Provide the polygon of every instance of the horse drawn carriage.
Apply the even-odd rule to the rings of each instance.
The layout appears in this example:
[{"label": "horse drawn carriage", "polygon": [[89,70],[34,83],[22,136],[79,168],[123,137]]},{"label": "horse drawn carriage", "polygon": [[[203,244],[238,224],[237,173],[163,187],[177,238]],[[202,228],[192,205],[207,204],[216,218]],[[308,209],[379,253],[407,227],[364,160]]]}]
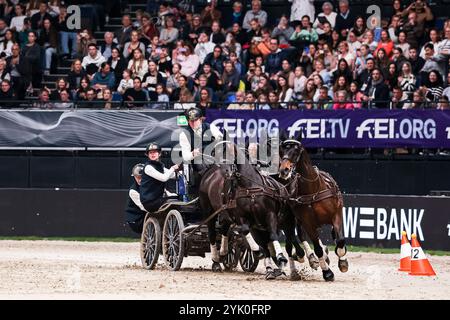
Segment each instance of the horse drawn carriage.
[{"label": "horse drawn carriage", "polygon": [[[208,239],[208,229],[206,225],[206,221],[202,221],[203,216],[198,205],[198,197],[193,200],[188,202],[179,201],[176,199],[170,199],[155,212],[147,213],[141,237],[140,254],[143,267],[149,270],[154,269],[160,254],[163,254],[165,266],[169,269],[175,271],[180,270],[184,257],[193,256],[205,257],[206,253],[210,252],[210,247]],[[221,262],[226,270],[233,270],[239,264],[244,272],[253,272],[257,268],[259,260],[251,250],[244,236],[243,237],[239,226],[233,225],[228,232],[228,252]],[[216,224],[216,228],[220,228],[220,224]],[[220,243],[219,236],[216,243]]]}]

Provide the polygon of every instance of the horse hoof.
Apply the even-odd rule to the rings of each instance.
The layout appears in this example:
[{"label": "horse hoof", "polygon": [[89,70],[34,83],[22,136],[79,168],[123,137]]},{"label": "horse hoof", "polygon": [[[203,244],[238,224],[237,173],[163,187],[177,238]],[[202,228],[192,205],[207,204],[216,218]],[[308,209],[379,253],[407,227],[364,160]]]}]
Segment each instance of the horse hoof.
[{"label": "horse hoof", "polygon": [[256,251],[253,251],[253,253],[256,258],[256,259],[260,260],[264,258],[265,258],[264,253],[260,250]]},{"label": "horse hoof", "polygon": [[222,267],[221,269],[220,263],[216,262],[213,262],[212,267],[212,271],[215,272],[222,272]]},{"label": "horse hoof", "polygon": [[317,270],[319,267],[319,261],[315,255],[314,253],[311,253],[308,257],[309,264],[312,269]]},{"label": "horse hoof", "polygon": [[295,270],[296,271],[291,271],[290,276],[290,280],[293,281],[297,281],[301,280],[301,277],[299,273]]},{"label": "horse hoof", "polygon": [[330,270],[332,269],[327,269],[329,270],[324,271],[326,270],[321,271],[323,272],[323,277],[326,282],[329,282],[334,281],[334,273]]},{"label": "horse hoof", "polygon": [[343,273],[347,272],[348,270],[348,263],[347,259],[343,260],[339,260],[338,263],[339,270]]},{"label": "horse hoof", "polygon": [[274,274],[274,271],[272,270],[267,270],[266,272],[265,279],[268,280],[274,280],[276,278]]}]

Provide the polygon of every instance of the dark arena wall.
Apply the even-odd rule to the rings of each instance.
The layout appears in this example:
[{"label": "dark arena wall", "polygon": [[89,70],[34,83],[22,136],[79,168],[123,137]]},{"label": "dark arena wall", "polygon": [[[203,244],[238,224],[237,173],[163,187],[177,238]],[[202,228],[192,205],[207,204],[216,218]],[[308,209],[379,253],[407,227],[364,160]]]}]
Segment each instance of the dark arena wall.
[{"label": "dark arena wall", "polygon": [[[125,201],[127,197],[127,190],[111,190],[89,189],[56,189],[0,189],[0,236],[78,237],[130,237],[134,236],[123,222]],[[425,249],[450,250],[450,197],[385,196],[379,195],[344,195],[344,234],[349,244],[382,247],[398,248],[400,241],[401,231],[407,231],[408,235],[415,232]],[[325,243],[331,243],[330,231],[324,227],[321,237]]]}]

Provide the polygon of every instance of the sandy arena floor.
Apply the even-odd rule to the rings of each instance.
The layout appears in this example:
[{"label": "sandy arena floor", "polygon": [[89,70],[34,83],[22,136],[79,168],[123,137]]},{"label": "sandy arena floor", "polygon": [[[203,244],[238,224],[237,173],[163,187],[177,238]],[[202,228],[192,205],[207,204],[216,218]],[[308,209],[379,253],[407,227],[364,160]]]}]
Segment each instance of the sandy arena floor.
[{"label": "sandy arena floor", "polygon": [[431,256],[430,260],[437,274],[437,277],[414,277],[397,271],[398,265],[398,255],[366,253],[349,253],[350,272],[343,274],[337,269],[337,257],[333,254],[331,258],[331,267],[335,274],[335,282],[325,284],[320,271],[314,271],[311,280],[294,282],[286,279],[266,281],[263,274],[264,270],[262,260],[255,274],[245,274],[239,270],[234,272],[217,274],[210,272],[210,258],[189,257],[184,259],[182,269],[176,272],[165,270],[161,256],[156,270],[148,271],[141,268],[138,243],[124,243],[56,241],[0,241],[0,299],[176,299],[347,299],[450,299],[450,257]]}]

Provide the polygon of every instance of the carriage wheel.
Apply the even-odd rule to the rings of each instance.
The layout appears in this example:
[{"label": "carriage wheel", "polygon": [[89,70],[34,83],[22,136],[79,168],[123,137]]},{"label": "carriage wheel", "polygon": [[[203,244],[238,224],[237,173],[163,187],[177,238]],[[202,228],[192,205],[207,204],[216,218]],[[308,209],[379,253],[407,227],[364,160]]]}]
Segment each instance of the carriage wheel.
[{"label": "carriage wheel", "polygon": [[182,234],[182,230],[184,229],[184,223],[181,214],[176,210],[171,210],[167,215],[164,225],[163,229],[162,250],[166,265],[170,270],[176,271],[180,269],[183,260],[184,254],[184,238]]},{"label": "carriage wheel", "polygon": [[238,244],[236,241],[235,236],[234,236],[231,231],[229,234],[228,253],[224,258],[223,264],[226,271],[232,271],[237,267],[239,260],[239,256],[240,252]]},{"label": "carriage wheel", "polygon": [[241,267],[244,272],[254,272],[256,269],[259,263],[259,259],[251,249],[249,245],[245,239],[244,239],[243,243],[240,248],[239,262]]},{"label": "carriage wheel", "polygon": [[155,265],[158,260],[161,248],[161,229],[158,220],[153,217],[148,217],[144,224],[143,231],[141,237],[140,250],[141,260],[143,268],[149,270],[154,269]]}]

